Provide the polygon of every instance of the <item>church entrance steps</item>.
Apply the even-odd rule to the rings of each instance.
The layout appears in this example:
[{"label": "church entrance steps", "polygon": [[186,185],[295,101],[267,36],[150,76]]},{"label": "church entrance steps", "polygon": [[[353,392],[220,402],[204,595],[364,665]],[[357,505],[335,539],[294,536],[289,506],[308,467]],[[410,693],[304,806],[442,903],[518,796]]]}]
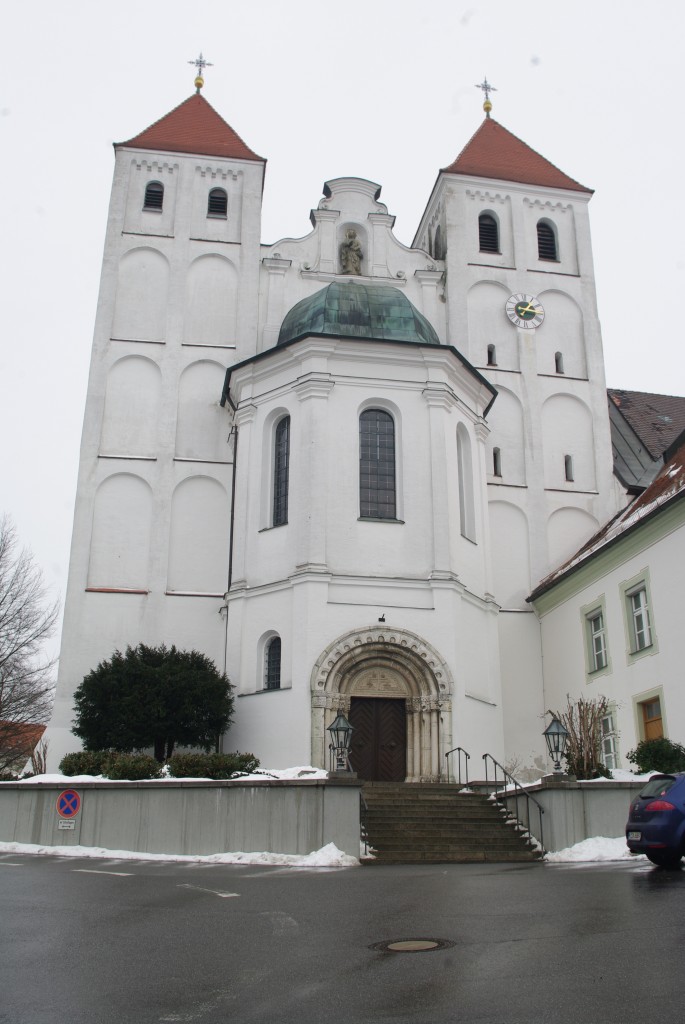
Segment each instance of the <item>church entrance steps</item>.
[{"label": "church entrance steps", "polygon": [[480,862],[533,861],[540,857],[539,851],[532,847],[522,832],[494,801],[481,793],[463,792],[463,787],[452,784],[386,783],[365,783],[362,790],[364,805],[364,826],[369,846],[375,857],[363,863]]}]

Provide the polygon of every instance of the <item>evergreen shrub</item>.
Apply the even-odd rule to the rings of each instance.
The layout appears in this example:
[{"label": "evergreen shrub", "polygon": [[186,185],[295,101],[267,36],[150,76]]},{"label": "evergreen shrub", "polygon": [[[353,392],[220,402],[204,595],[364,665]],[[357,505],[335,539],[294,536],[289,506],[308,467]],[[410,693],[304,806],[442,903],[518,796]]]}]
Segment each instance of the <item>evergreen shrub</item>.
[{"label": "evergreen shrub", "polygon": [[229,754],[214,753],[208,754],[190,752],[192,753],[175,754],[168,760],[167,765],[170,775],[175,778],[208,778],[214,780],[224,780],[229,779],[236,773],[242,773],[249,774],[259,767],[260,762],[253,754],[236,752]]},{"label": "evergreen shrub", "polygon": [[103,767],[105,762],[113,753],[109,750],[98,750],[94,751],[81,751],[69,753],[63,757],[59,765],[59,772],[66,776],[89,775],[97,776],[103,774]]},{"label": "evergreen shrub", "polygon": [[648,740],[642,740],[635,749],[628,752],[627,759],[637,767],[637,771],[641,774],[651,771],[669,773],[685,771],[685,747],[664,737]]},{"label": "evergreen shrub", "polygon": [[134,781],[162,778],[162,766],[153,756],[142,753],[131,753],[111,752],[103,766],[103,773],[109,780],[126,781]]}]

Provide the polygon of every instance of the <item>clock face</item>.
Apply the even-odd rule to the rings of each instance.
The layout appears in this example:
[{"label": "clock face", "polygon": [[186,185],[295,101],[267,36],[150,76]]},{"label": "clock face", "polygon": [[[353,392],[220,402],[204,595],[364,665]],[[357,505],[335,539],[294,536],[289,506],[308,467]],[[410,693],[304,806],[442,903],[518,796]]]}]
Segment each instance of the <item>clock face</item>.
[{"label": "clock face", "polygon": [[509,297],[505,307],[507,316],[516,327],[527,329],[537,328],[542,324],[545,315],[543,307],[537,298],[523,293],[517,293]]}]

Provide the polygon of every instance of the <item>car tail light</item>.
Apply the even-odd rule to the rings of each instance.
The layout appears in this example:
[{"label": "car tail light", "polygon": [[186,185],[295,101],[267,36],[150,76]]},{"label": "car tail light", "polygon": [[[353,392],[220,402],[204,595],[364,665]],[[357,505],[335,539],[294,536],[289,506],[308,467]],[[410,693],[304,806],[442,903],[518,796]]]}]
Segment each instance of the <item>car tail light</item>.
[{"label": "car tail light", "polygon": [[655,800],[647,804],[644,809],[646,812],[669,811],[675,810],[675,806],[670,802],[663,800]]}]

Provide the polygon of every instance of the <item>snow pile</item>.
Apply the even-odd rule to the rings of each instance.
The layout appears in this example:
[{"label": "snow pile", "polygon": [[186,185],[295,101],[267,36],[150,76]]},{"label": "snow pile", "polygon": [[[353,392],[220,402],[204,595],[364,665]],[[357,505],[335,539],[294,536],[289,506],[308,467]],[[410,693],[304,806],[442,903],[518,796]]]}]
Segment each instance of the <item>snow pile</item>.
[{"label": "snow pile", "polygon": [[[236,774],[234,781],[265,782],[277,780],[327,779],[328,775],[326,770],[309,766],[297,766],[292,768],[282,769],[266,769],[260,768],[251,774]],[[58,773],[53,773],[34,776],[16,781],[23,783],[50,783],[71,786],[81,783],[93,782],[104,783],[116,782],[120,780],[110,780],[102,776],[81,775],[73,776],[65,776]],[[199,780],[195,777],[179,779],[167,775],[161,779],[149,780],[143,780],[157,783],[166,781],[172,783],[183,781],[213,781],[205,778]]]},{"label": "snow pile", "polygon": [[157,861],[214,864],[269,865],[279,866],[336,868],[358,866],[358,859],[339,850],[334,844],[330,843],[318,850],[305,855],[298,855],[261,852],[230,852],[207,855],[190,855],[149,853],[80,846],[47,846],[9,842],[0,842],[0,854],[28,854],[67,857],[90,858],[100,858],[110,860]]},{"label": "snow pile", "polygon": [[630,860],[646,861],[644,855],[632,855],[627,847],[625,837],[621,836],[616,838],[600,837],[594,837],[586,839],[566,849],[546,854],[545,859],[548,863],[590,862],[600,862]]}]

